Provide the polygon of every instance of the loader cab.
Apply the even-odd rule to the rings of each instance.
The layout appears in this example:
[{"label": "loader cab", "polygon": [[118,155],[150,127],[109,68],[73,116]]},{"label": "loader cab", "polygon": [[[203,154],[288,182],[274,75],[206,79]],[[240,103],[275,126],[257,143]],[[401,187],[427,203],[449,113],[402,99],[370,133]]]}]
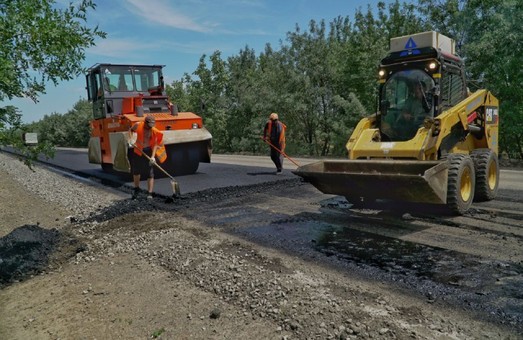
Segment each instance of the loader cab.
[{"label": "loader cab", "polygon": [[421,69],[408,69],[397,71],[390,76],[381,88],[380,98],[382,118],[381,123],[381,129],[384,136],[392,141],[403,141],[412,139],[423,122],[434,117],[434,92],[435,84],[433,79]]},{"label": "loader cab", "polygon": [[444,40],[433,32],[428,32],[415,35],[402,37],[397,40],[391,38],[391,51],[381,62],[378,72],[379,94],[379,107],[378,124],[382,141],[406,141],[414,138],[418,130],[446,110],[454,106],[467,97],[467,92],[463,62],[454,52],[454,43]]},{"label": "loader cab", "polygon": [[89,69],[86,78],[88,98],[93,104],[93,115],[95,119],[107,118],[122,114],[124,98],[143,96],[160,95],[164,95],[164,88],[162,70],[163,66],[159,65],[125,65],[103,64],[97,64]]}]

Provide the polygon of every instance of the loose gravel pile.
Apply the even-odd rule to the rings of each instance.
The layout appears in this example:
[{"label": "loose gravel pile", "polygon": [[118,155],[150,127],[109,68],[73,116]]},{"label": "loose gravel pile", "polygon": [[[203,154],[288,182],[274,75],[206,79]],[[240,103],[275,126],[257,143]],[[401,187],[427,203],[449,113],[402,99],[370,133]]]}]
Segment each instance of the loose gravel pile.
[{"label": "loose gravel pile", "polygon": [[[64,221],[62,232],[74,234],[85,243],[85,248],[69,254],[71,264],[91,263],[117,255],[129,253],[136,254],[150,262],[163,267],[170,271],[174,280],[189,282],[196,287],[219,297],[223,303],[235,306],[239,318],[251,320],[263,319],[275,323],[274,332],[283,339],[317,337],[334,339],[382,337],[393,338],[405,332],[384,317],[395,312],[393,306],[388,306],[385,297],[373,297],[373,303],[383,316],[364,319],[360,309],[354,310],[354,303],[327,290],[324,286],[332,284],[282,264],[280,259],[262,254],[250,245],[231,240],[215,233],[195,230],[198,226],[180,216],[171,217],[178,209],[178,205],[164,206],[162,202],[132,201],[127,193],[113,192],[62,173],[54,172],[36,165],[33,171],[11,157],[0,153],[1,165],[15,180],[23,184],[28,191],[68,208],[71,213],[68,221]],[[177,204],[185,206],[199,199],[203,201],[236,194],[237,188],[229,188],[189,196]],[[220,306],[209,306],[211,318],[219,319],[221,311]],[[344,295],[355,296],[356,292],[347,286],[339,286]],[[256,192],[261,190],[257,187],[244,190]],[[172,212],[159,213],[159,207],[163,210],[168,209]],[[50,233],[57,236],[56,229]],[[42,237],[41,242],[49,244]],[[34,274],[34,269],[27,274]]]},{"label": "loose gravel pile", "polygon": [[102,209],[111,206],[114,202],[127,196],[127,194],[98,187],[91,183],[73,175],[59,172],[38,164],[33,165],[31,169],[26,166],[12,155],[0,152],[0,159],[1,167],[10,174],[11,180],[16,182],[25,187],[26,190],[47,200],[58,204],[68,209],[73,213],[72,218],[76,220],[84,219],[94,215]]}]

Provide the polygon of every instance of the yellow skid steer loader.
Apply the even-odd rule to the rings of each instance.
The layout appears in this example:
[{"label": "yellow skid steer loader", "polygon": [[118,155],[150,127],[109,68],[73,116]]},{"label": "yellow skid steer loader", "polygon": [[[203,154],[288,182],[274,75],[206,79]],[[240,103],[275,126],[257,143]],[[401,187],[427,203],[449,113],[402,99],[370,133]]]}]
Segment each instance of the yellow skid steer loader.
[{"label": "yellow skid steer loader", "polygon": [[346,145],[349,160],[331,161],[322,161],[299,167],[294,173],[302,177],[324,193],[342,195],[356,207],[369,206],[380,200],[441,204],[446,205],[455,213],[463,214],[470,208],[473,201],[493,200],[497,194],[499,179],[498,144],[499,102],[488,90],[479,90],[470,94],[466,86],[463,60],[454,53],[455,45],[453,40],[436,32],[430,31],[391,39],[389,53],[381,62],[378,73],[379,93],[379,109],[377,113],[363,119],[356,126]]}]

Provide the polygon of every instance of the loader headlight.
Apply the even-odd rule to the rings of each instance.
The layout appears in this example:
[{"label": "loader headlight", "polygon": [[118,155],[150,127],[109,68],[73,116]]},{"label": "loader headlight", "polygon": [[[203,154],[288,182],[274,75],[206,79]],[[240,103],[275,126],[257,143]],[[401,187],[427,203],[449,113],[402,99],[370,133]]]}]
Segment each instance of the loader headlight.
[{"label": "loader headlight", "polygon": [[384,76],[385,74],[385,70],[381,69],[378,73],[380,78]]},{"label": "loader headlight", "polygon": [[429,69],[431,70],[435,70],[437,66],[438,65],[434,62],[431,62],[429,65]]},{"label": "loader headlight", "polygon": [[198,123],[193,123],[192,126],[193,129],[198,129],[199,127]]}]

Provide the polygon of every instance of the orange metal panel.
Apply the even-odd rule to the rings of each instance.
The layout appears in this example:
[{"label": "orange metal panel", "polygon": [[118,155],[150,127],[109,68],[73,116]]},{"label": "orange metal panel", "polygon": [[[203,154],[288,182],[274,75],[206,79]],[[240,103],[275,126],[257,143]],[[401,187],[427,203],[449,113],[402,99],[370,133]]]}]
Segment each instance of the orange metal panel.
[{"label": "orange metal panel", "polygon": [[130,97],[126,98],[123,98],[122,107],[122,114],[130,114],[135,112],[135,110],[134,97]]}]

